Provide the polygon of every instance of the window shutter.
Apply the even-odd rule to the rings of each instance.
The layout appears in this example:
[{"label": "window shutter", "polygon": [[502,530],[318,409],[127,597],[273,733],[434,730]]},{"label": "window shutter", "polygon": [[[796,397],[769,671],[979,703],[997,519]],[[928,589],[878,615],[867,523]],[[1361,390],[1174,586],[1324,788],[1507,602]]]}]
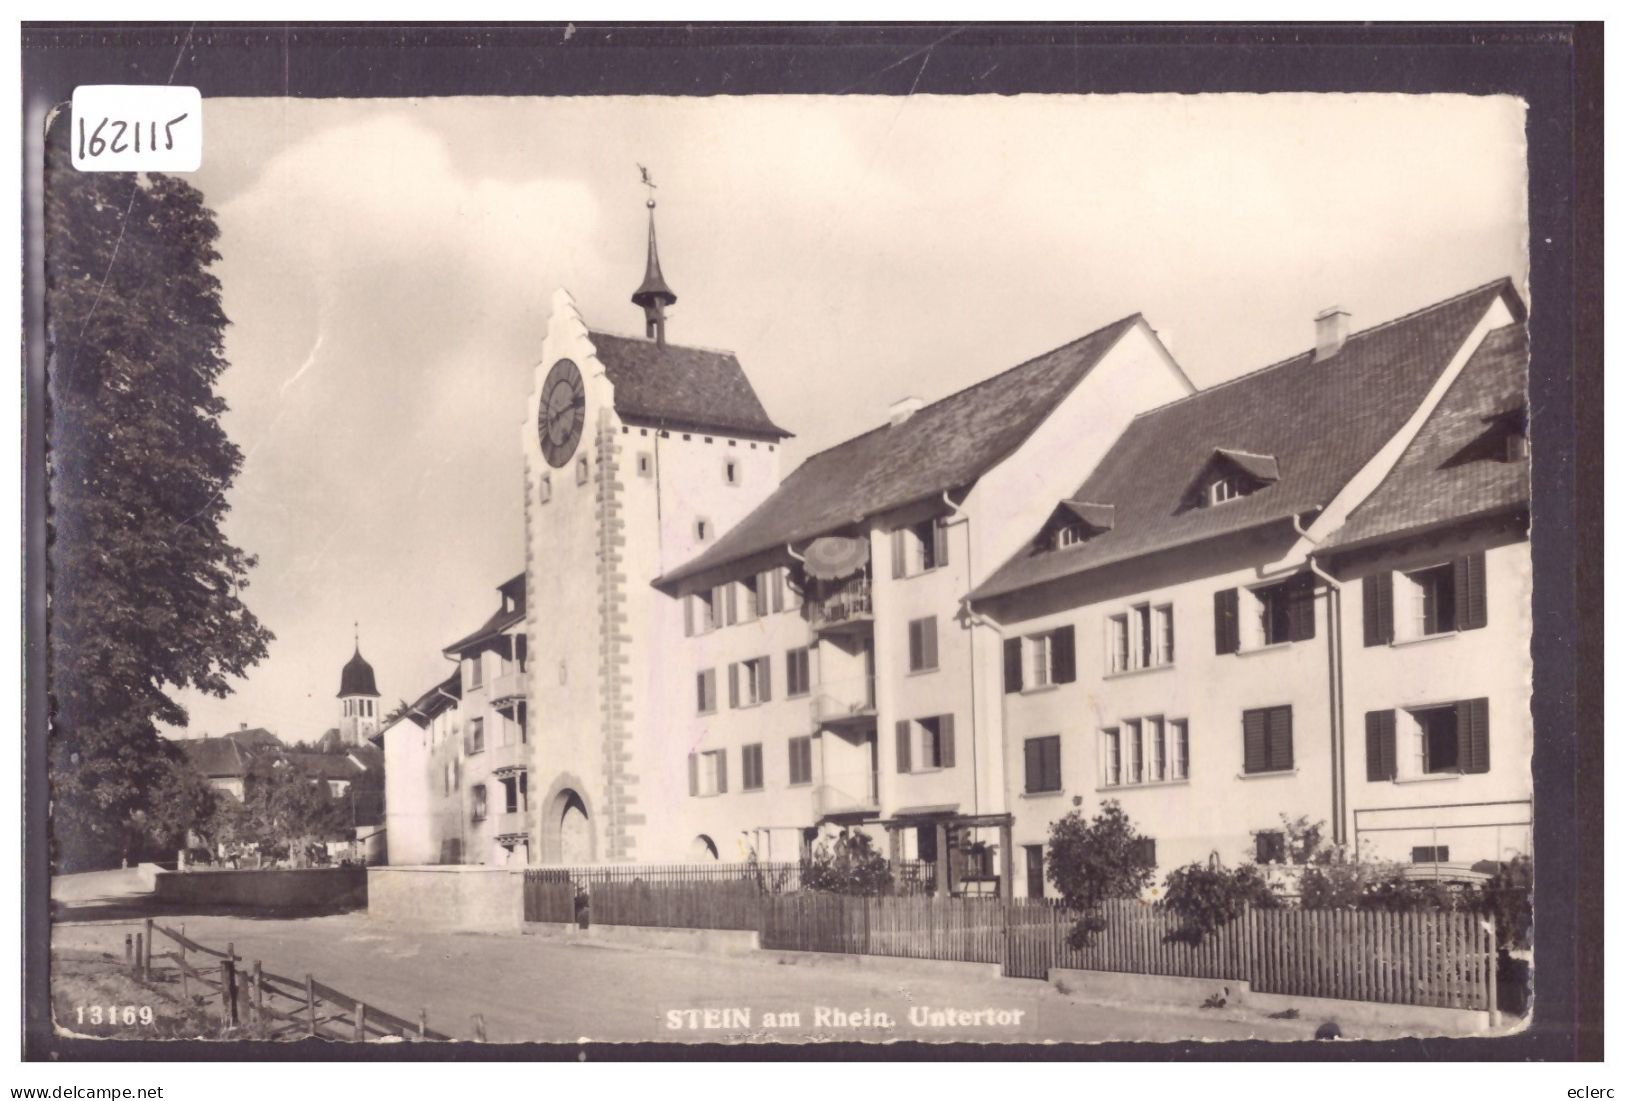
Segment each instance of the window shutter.
[{"label": "window shutter", "polygon": [[784,570],[776,569],[771,572],[772,610],[775,614],[784,611]]},{"label": "window shutter", "polygon": [[937,637],[937,617],[933,616],[922,621],[921,625],[922,645],[922,669],[934,669],[938,667]]},{"label": "window shutter", "polygon": [[731,582],[724,585],[725,595],[725,624],[730,626],[738,623],[737,590],[738,586]]},{"label": "window shutter", "polygon": [[917,671],[922,668],[923,646],[921,620],[911,620],[908,624],[908,660],[910,672]]},{"label": "window shutter", "polygon": [[1006,694],[1022,691],[1022,639],[1017,638],[1004,640],[1004,681]]},{"label": "window shutter", "polygon": [[1244,771],[1249,773],[1266,771],[1266,713],[1261,710],[1245,711],[1243,716],[1244,734]]},{"label": "window shutter", "polygon": [[737,663],[729,663],[729,707],[735,709],[739,708],[739,669]]},{"label": "window shutter", "polygon": [[893,580],[903,578],[906,574],[906,557],[905,534],[904,530],[899,528],[891,531],[892,571]]},{"label": "window shutter", "polygon": [[1289,637],[1293,641],[1309,640],[1315,638],[1315,604],[1314,581],[1311,576],[1303,576],[1292,583],[1288,590]]},{"label": "window shutter", "polygon": [[954,767],[955,763],[954,740],[954,717],[950,715],[944,715],[939,718],[940,746],[940,755],[941,767],[945,769]]},{"label": "window shutter", "polygon": [[1364,645],[1368,647],[1389,644],[1393,639],[1393,576],[1391,572],[1385,571],[1364,577],[1362,584],[1364,635]]},{"label": "window shutter", "polygon": [[726,750],[720,750],[716,752],[717,791],[720,794],[728,791],[727,780]]},{"label": "window shutter", "polygon": [[1487,623],[1484,556],[1482,552],[1476,552],[1454,562],[1454,572],[1456,625],[1459,630],[1483,628]]},{"label": "window shutter", "polygon": [[759,661],[759,696],[760,702],[767,702],[771,700],[772,686],[772,677],[771,670],[772,664],[770,655],[765,655]]},{"label": "window shutter", "polygon": [[693,608],[694,598],[691,594],[684,596],[683,600],[684,614],[684,630],[685,636],[692,636],[694,632],[694,621]]},{"label": "window shutter", "polygon": [[935,563],[938,568],[948,565],[949,558],[948,533],[946,522],[938,519],[933,526],[934,552]]},{"label": "window shutter", "polygon": [[711,621],[713,629],[723,626],[732,621],[727,618],[731,585],[720,585],[713,587]]},{"label": "window shutter", "polygon": [[1072,683],[1076,678],[1075,647],[1075,628],[1069,625],[1055,631],[1052,636],[1052,681],[1057,684]]},{"label": "window shutter", "polygon": [[1041,742],[1041,755],[1042,777],[1045,790],[1059,790],[1061,786],[1060,755],[1061,751],[1061,740],[1059,736],[1052,736]]},{"label": "window shutter", "polygon": [[698,793],[698,753],[691,752],[688,756],[689,795],[695,797]]},{"label": "window shutter", "polygon": [[1214,597],[1216,654],[1233,654],[1239,651],[1239,595],[1237,590],[1233,588],[1217,591]]},{"label": "window shutter", "polygon": [[1033,793],[1042,789],[1042,762],[1041,745],[1038,739],[1030,739],[1025,742],[1025,790]]},{"label": "window shutter", "polygon": [[1488,698],[1458,701],[1456,708],[1460,767],[1463,773],[1486,773],[1490,770],[1488,716]]},{"label": "window shutter", "polygon": [[906,720],[899,720],[895,725],[897,768],[898,773],[907,773],[911,771],[910,752],[910,723]]},{"label": "window shutter", "polygon": [[1269,713],[1269,764],[1271,769],[1291,769],[1293,765],[1292,724],[1292,710],[1290,706],[1272,708]]},{"label": "window shutter", "polygon": [[1396,730],[1395,713],[1392,709],[1366,712],[1366,744],[1367,778],[1371,783],[1393,780],[1396,774]]},{"label": "window shutter", "polygon": [[702,672],[696,676],[697,700],[697,711],[702,713],[706,710],[705,703],[705,674]]}]

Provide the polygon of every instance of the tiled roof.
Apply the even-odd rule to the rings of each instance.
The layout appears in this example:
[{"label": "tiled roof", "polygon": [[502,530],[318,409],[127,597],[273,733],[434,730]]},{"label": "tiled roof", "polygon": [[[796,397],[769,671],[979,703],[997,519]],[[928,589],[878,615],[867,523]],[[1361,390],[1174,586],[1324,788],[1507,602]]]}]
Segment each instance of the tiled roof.
[{"label": "tiled roof", "polygon": [[405,717],[421,728],[426,727],[432,718],[451,705],[453,701],[446,698],[448,694],[455,699],[460,699],[461,687],[461,672],[453,672],[450,676],[421,695],[409,705],[409,709]]},{"label": "tiled roof", "polygon": [[208,778],[221,778],[242,777],[247,774],[250,761],[249,756],[243,752],[235,740],[225,737],[184,740],[179,743],[196,769]]},{"label": "tiled roof", "polygon": [[444,653],[448,654],[461,653],[472,650],[501,636],[503,632],[523,622],[526,614],[520,610],[499,610],[494,613],[476,630],[444,648]]},{"label": "tiled roof", "polygon": [[353,780],[360,770],[346,755],[301,751],[293,751],[285,754],[285,758],[292,767],[302,775],[327,780]]},{"label": "tiled roof", "polygon": [[593,331],[589,335],[614,389],[615,409],[622,418],[662,426],[699,428],[779,439],[792,435],[772,422],[733,353],[674,345]]},{"label": "tiled roof", "polygon": [[1140,318],[1135,314],[928,405],[900,423],[884,425],[810,457],[784,480],[779,488],[707,550],[655,582],[667,586],[710,569],[789,543],[832,532],[863,518],[968,485],[1017,448]]},{"label": "tiled roof", "polygon": [[1528,461],[1505,461],[1505,415],[1524,406],[1528,371],[1527,327],[1518,323],[1490,333],[1384,481],[1321,546],[1325,549],[1351,546],[1458,519],[1525,508],[1531,499]]},{"label": "tiled roof", "polygon": [[[1079,544],[1059,549],[1030,548],[1016,554],[971,595],[983,599],[1150,553],[1250,529],[1323,507],[1406,421],[1496,298],[1504,297],[1515,318],[1523,316],[1522,302],[1505,278],[1408,315],[1349,336],[1339,352],[1318,362],[1311,351],[1143,413],[1133,420],[1072,498],[1114,505],[1114,527]],[[1280,479],[1249,494],[1211,507],[1191,507],[1188,490],[1219,447],[1276,459]]]}]

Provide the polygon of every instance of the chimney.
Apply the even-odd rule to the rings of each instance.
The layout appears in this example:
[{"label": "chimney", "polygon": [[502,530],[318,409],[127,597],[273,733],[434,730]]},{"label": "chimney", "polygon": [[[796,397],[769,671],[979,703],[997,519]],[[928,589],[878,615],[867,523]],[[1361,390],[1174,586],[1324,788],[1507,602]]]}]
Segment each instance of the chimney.
[{"label": "chimney", "polygon": [[239,727],[239,731],[244,731],[248,730],[246,722],[240,722]]},{"label": "chimney", "polygon": [[1337,354],[1343,346],[1348,336],[1348,325],[1351,314],[1340,306],[1330,306],[1315,316],[1315,347],[1314,362],[1320,362]]},{"label": "chimney", "polygon": [[899,400],[893,403],[890,408],[890,424],[895,426],[906,421],[925,404],[922,398],[910,396]]}]

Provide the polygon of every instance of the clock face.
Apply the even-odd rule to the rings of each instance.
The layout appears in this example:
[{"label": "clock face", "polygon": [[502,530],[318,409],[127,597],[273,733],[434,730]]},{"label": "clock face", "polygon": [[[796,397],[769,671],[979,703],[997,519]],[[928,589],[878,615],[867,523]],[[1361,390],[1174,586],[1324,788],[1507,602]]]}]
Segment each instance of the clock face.
[{"label": "clock face", "polygon": [[538,428],[541,446],[545,459],[554,468],[563,467],[571,458],[580,440],[585,418],[585,400],[583,380],[575,363],[566,359],[558,362],[549,373],[543,386],[538,417]]}]

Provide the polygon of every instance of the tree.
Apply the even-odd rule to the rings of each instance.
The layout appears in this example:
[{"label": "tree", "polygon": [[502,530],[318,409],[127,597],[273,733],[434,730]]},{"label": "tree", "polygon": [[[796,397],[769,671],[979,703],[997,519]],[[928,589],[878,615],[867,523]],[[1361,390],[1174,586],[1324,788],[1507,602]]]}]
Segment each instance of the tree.
[{"label": "tree", "polygon": [[1155,865],[1147,839],[1138,833],[1116,800],[1107,800],[1091,822],[1076,809],[1052,824],[1045,859],[1046,874],[1062,895],[1066,908],[1081,915],[1068,936],[1068,943],[1075,948],[1087,946],[1106,923],[1098,912],[1102,902],[1115,898],[1137,898],[1153,882]]},{"label": "tree", "polygon": [[49,744],[53,861],[60,870],[116,864],[132,821],[151,808],[166,766],[157,724],[184,725],[188,717],[171,692],[188,688],[218,696],[265,655],[272,637],[240,599],[256,560],[229,543],[221,528],[242,456],[219,424],[226,407],[215,386],[225,368],[220,284],[212,273],[218,229],[198,190],[173,177],[75,171],[70,160],[71,119],[64,112],[49,131],[45,197],[48,374]]},{"label": "tree", "polygon": [[1211,865],[1195,863],[1173,870],[1166,878],[1162,905],[1181,919],[1181,925],[1169,938],[1199,946],[1203,939],[1242,915],[1249,906],[1257,908],[1278,908],[1281,903],[1274,889],[1255,865],[1248,863],[1233,869],[1227,869],[1215,863]]},{"label": "tree", "polygon": [[803,888],[807,890],[850,895],[876,896],[886,894],[891,888],[891,871],[888,861],[874,849],[872,839],[863,831],[843,830],[835,839],[823,841],[816,846],[802,877]]},{"label": "tree", "polygon": [[313,846],[321,842],[353,837],[348,800],[330,795],[324,782],[312,779],[286,763],[272,763],[257,767],[246,780],[241,833],[242,840],[255,844],[262,855],[301,862]]},{"label": "tree", "polygon": [[166,747],[168,752],[149,796],[149,807],[144,813],[148,834],[154,842],[171,850],[187,845],[187,833],[198,835],[212,850],[221,796],[178,747]]}]

